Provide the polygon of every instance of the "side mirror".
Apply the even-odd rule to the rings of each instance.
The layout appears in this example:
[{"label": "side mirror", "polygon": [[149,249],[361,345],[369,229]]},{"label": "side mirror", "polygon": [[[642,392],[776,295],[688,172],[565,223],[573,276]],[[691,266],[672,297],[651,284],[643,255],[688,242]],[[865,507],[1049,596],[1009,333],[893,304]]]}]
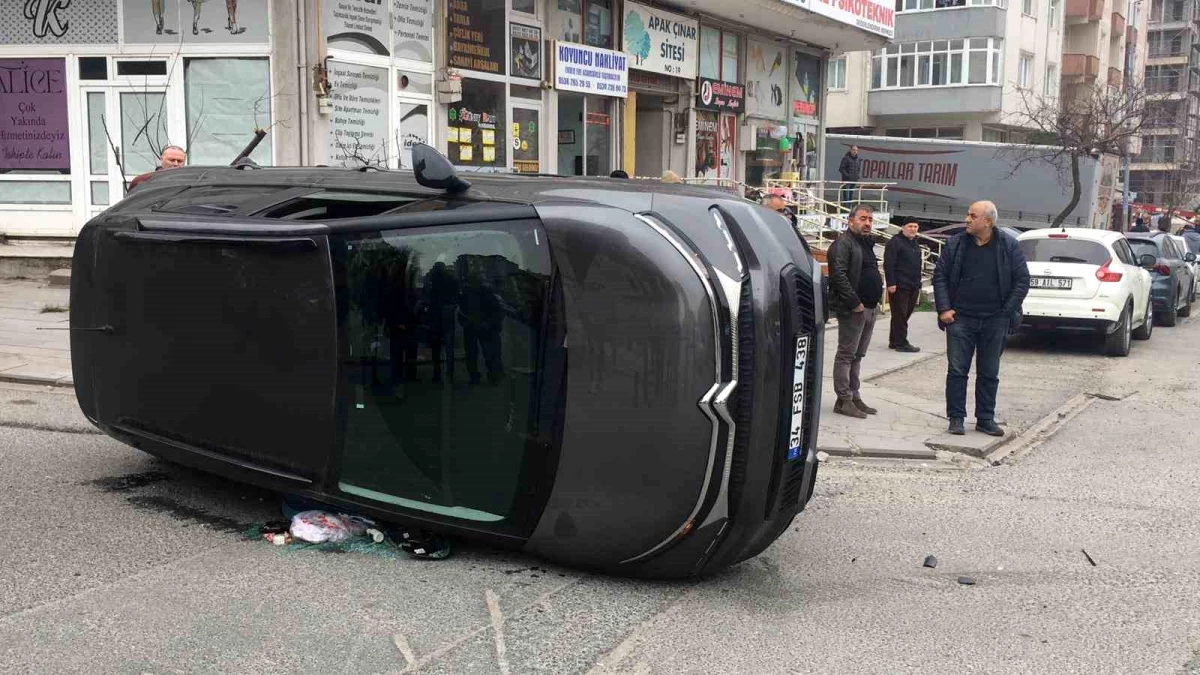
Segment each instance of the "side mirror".
[{"label": "side mirror", "polygon": [[444,190],[450,194],[465,192],[471,184],[459,177],[451,162],[434,148],[426,144],[415,144],[412,148],[412,157],[415,177],[418,183],[425,187]]},{"label": "side mirror", "polygon": [[1157,264],[1157,258],[1150,254],[1141,254],[1138,259],[1139,265],[1143,268],[1149,269],[1155,267]]},{"label": "side mirror", "polygon": [[1189,252],[1184,255],[1184,260],[1189,263],[1193,263],[1197,261],[1197,257],[1195,253]]}]

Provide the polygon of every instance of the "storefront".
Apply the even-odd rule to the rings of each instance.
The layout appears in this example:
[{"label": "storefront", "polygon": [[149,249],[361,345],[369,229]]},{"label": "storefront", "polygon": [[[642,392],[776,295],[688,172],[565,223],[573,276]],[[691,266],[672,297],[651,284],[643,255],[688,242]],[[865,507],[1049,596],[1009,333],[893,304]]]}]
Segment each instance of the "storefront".
[{"label": "storefront", "polygon": [[251,158],[262,165],[274,164],[278,114],[276,98],[281,88],[272,75],[272,36],[268,0],[245,0],[217,5],[166,0],[154,3],[137,0],[95,0],[73,3],[20,0],[0,0],[0,231],[10,236],[54,237],[75,235],[87,220],[124,196],[129,179],[156,168],[161,150],[169,144],[184,147],[190,163],[227,164],[250,142],[256,128],[270,130]]},{"label": "storefront", "polygon": [[693,167],[689,166],[689,126],[696,124],[690,111],[696,77],[699,42],[699,23],[694,19],[660,9],[627,1],[623,3],[622,48],[629,57],[631,95],[626,106],[625,147],[633,149],[633,157],[625,156],[625,167],[633,175],[656,178],[669,169],[682,176],[692,175]]},{"label": "storefront", "polygon": [[700,33],[698,75],[696,100],[695,145],[696,151],[695,176],[700,178],[737,179],[740,175],[740,164],[738,156],[738,130],[745,111],[745,87],[740,84],[740,68],[743,39],[739,33],[711,25],[701,25]]}]

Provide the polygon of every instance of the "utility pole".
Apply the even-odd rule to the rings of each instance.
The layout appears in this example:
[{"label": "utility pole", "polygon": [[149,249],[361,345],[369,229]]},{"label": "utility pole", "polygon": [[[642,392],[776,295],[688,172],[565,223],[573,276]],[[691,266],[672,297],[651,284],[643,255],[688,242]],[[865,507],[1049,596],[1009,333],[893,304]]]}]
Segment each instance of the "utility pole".
[{"label": "utility pole", "polygon": [[[1123,179],[1124,190],[1123,197],[1123,208],[1122,231],[1129,232],[1131,212],[1130,197],[1130,141],[1127,139],[1125,150],[1122,157]],[[1124,78],[1124,83],[1126,95],[1126,105],[1131,106],[1133,80],[1137,63],[1136,54],[1138,40],[1136,39],[1130,45],[1127,31]],[[1130,18],[1128,25],[1132,25],[1137,33],[1139,24],[1137,14],[1140,8],[1141,0],[1127,0],[1127,14]]]}]

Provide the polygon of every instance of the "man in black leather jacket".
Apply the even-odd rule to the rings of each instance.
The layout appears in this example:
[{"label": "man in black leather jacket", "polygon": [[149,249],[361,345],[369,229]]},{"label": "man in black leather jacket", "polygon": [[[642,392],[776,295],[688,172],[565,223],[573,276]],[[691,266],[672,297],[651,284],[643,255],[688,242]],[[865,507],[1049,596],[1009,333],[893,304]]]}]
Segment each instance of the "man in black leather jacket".
[{"label": "man in black leather jacket", "polygon": [[947,414],[950,434],[963,435],[966,412],[966,389],[972,358],[976,360],[975,414],[977,430],[993,436],[1003,436],[1005,432],[996,425],[994,416],[999,379],[1000,361],[1008,335],[1020,326],[1022,303],[1029,290],[1029,274],[1026,259],[1017,241],[995,227],[997,212],[994,203],[983,201],[970,205],[966,231],[950,238],[936,264],[933,280],[939,327],[946,331],[948,368],[946,386]]},{"label": "man in black leather jacket", "polygon": [[879,270],[872,237],[873,210],[868,206],[859,204],[850,211],[847,229],[831,247],[828,253],[829,269],[829,307],[838,319],[838,346],[834,362],[834,386],[838,399],[833,412],[861,419],[878,411],[862,401],[859,390],[861,362],[868,349],[875,322],[877,305],[882,300],[883,280]]}]

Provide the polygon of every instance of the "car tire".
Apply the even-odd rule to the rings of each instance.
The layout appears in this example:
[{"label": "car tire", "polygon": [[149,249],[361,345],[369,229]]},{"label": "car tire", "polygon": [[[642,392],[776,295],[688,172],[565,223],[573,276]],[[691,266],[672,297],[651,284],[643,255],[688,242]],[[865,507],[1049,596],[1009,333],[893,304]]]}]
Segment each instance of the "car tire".
[{"label": "car tire", "polygon": [[1137,329],[1132,332],[1132,337],[1139,340],[1149,340],[1152,334],[1154,323],[1156,318],[1153,311],[1153,304],[1151,300],[1147,298],[1147,306],[1145,318],[1143,324]]},{"label": "car tire", "polygon": [[1115,329],[1105,336],[1104,353],[1109,356],[1123,357],[1128,355],[1130,351],[1132,333],[1131,329],[1132,317],[1132,307],[1126,307]]},{"label": "car tire", "polygon": [[1193,299],[1191,295],[1189,294],[1183,308],[1179,310],[1178,315],[1180,317],[1189,317],[1192,311],[1192,305]]}]

